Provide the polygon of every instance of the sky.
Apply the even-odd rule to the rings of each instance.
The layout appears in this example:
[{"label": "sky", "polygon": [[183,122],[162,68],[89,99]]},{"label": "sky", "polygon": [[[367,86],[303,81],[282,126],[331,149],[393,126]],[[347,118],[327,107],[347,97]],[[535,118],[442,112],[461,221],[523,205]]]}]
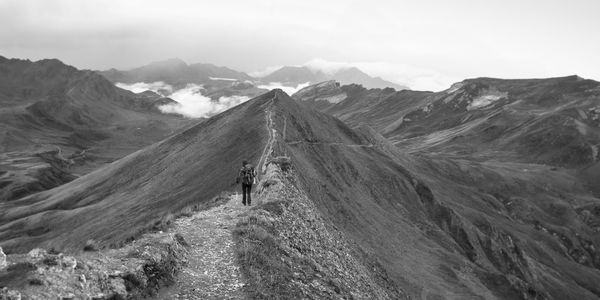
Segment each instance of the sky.
[{"label": "sky", "polygon": [[596,0],[436,0],[403,1],[399,0],[370,0],[366,1],[330,0],[273,1],[269,0],[171,0],[167,1],[137,0],[0,0],[0,56],[30,59],[57,58],[68,64],[84,69],[133,68],[152,62],[177,57],[189,63],[211,63],[254,74],[263,74],[277,66],[290,65],[307,65],[330,69],[353,65],[372,75],[420,90],[442,90],[463,79],[477,77],[524,78],[575,75],[600,80],[600,1]]}]

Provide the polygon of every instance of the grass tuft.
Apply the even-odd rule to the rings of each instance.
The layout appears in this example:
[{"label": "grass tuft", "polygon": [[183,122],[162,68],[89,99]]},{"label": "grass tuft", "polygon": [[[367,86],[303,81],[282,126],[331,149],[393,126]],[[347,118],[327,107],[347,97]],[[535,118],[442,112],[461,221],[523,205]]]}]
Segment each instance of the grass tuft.
[{"label": "grass tuft", "polygon": [[91,239],[90,239],[88,240],[87,240],[83,249],[85,251],[98,251],[99,248],[97,243],[95,240]]},{"label": "grass tuft", "polygon": [[251,299],[272,299],[276,298],[289,299],[297,298],[301,294],[299,289],[290,283],[294,276],[291,264],[291,260],[284,260],[285,252],[282,246],[275,236],[270,233],[260,221],[260,217],[252,216],[241,221],[236,227],[233,234],[237,244],[236,253],[243,274],[251,283],[246,286],[246,292]]}]

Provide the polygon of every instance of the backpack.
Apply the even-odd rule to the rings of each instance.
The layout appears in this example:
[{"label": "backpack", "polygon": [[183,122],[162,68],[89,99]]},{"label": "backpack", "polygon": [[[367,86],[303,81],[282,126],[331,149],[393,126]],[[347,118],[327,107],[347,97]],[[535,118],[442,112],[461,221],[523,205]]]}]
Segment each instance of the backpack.
[{"label": "backpack", "polygon": [[252,166],[245,166],[242,170],[242,183],[245,184],[254,184],[255,182],[256,172]]}]

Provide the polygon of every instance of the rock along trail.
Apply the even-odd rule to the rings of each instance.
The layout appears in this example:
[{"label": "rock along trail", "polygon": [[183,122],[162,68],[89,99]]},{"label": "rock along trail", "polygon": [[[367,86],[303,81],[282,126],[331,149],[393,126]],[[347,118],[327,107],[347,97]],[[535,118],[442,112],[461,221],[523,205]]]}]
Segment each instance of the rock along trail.
[{"label": "rock along trail", "polygon": [[176,220],[172,232],[180,233],[190,246],[188,257],[188,263],[181,271],[173,285],[161,291],[156,299],[244,299],[242,276],[236,262],[234,243],[231,232],[235,228],[238,217],[247,209],[241,203],[240,195],[233,195],[226,204],[204,211],[199,212],[190,217],[181,218]]}]

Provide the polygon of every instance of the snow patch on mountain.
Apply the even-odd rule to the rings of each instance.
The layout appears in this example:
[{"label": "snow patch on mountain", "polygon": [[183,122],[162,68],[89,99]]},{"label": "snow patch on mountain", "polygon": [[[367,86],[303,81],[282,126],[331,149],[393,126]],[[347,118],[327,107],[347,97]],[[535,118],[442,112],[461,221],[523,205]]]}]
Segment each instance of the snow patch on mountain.
[{"label": "snow patch on mountain", "polygon": [[447,94],[451,94],[457,91],[464,86],[464,83],[460,82],[453,84],[450,88],[445,91]]},{"label": "snow patch on mountain", "polygon": [[210,80],[217,81],[236,81],[238,80],[233,78],[229,78],[213,77],[209,77]]},{"label": "snow patch on mountain", "polygon": [[347,98],[347,97],[346,93],[341,93],[343,94],[340,94],[328,97],[319,98],[318,100],[324,100],[335,104],[340,102]]},{"label": "snow patch on mountain", "polygon": [[469,105],[467,106],[467,110],[470,110],[482,108],[486,107],[503,98],[506,98],[509,94],[505,92],[501,92],[493,90],[488,90],[488,91],[484,93],[473,99]]}]

